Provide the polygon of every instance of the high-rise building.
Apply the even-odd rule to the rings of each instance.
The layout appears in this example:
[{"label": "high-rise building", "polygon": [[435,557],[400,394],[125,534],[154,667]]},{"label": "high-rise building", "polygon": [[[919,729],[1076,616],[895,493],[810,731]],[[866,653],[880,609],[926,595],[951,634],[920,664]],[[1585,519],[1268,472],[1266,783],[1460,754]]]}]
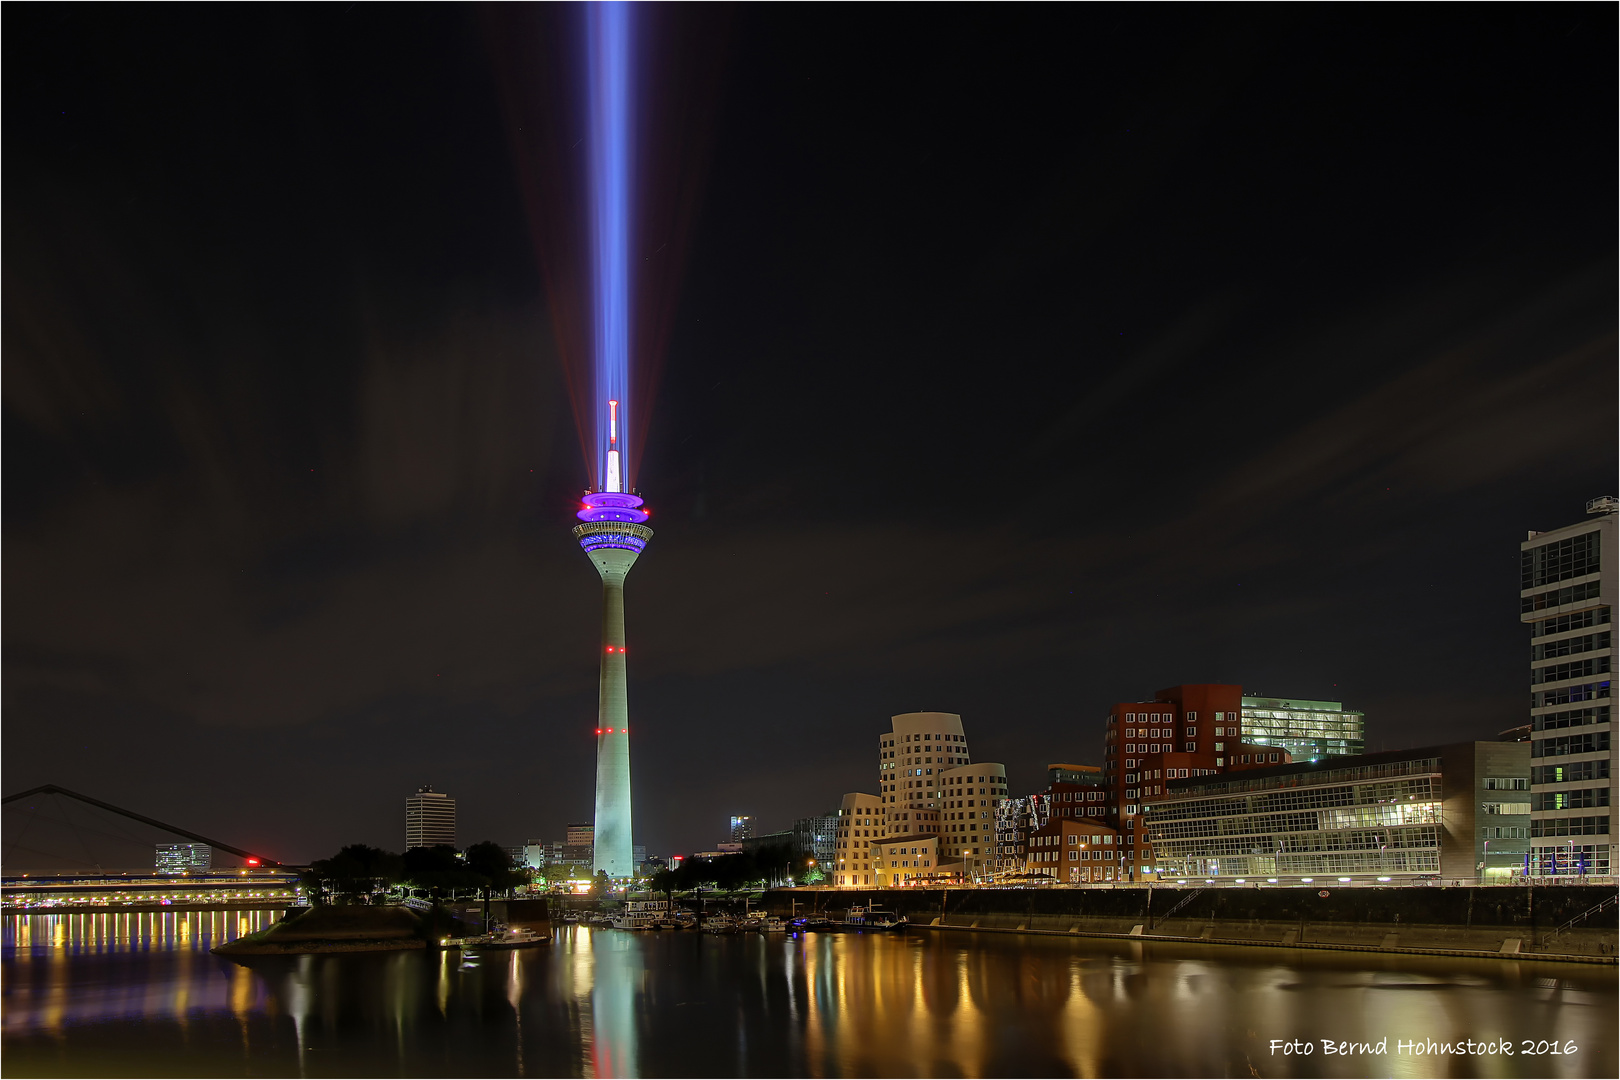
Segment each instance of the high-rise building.
[{"label": "high-rise building", "polygon": [[837,810],[829,810],[825,813],[795,820],[793,829],[795,850],[815,859],[825,872],[831,872],[835,865],[839,816]]},{"label": "high-rise building", "polygon": [[566,830],[566,837],[562,852],[562,861],[569,863],[586,864],[594,865],[594,825],[590,822],[568,823]]},{"label": "high-rise building", "polygon": [[[947,772],[969,765],[972,759],[959,714],[917,712],[893,716],[891,730],[880,736],[880,793],[886,801],[886,825],[889,836],[940,832],[942,802],[945,798]],[[993,789],[987,798],[999,800],[1005,793],[1005,769],[998,763],[975,763],[975,775],[985,774],[987,787]]]},{"label": "high-rise building", "polygon": [[1106,822],[1115,827],[1122,838],[1119,847],[1126,880],[1147,880],[1155,875],[1153,853],[1147,835],[1139,826],[1142,800],[1163,793],[1167,781],[1293,761],[1287,749],[1244,742],[1241,730],[1241,687],[1217,684],[1188,684],[1159,691],[1151,701],[1117,703],[1107,719],[1103,779],[1115,799]]},{"label": "high-rise building", "polygon": [[633,857],[624,604],[625,578],[654,533],[643,524],[650,517],[642,508],[643,498],[624,490],[620,460],[618,400],[610,400],[605,476],[601,491],[586,492],[574,534],[598,571],[603,587],[602,641],[600,659],[596,788],[593,869],[615,879],[627,879],[635,875],[636,864]]},{"label": "high-rise building", "polygon": [[730,841],[739,843],[754,836],[754,818],[749,815],[733,815],[730,819]]},{"label": "high-rise building", "polygon": [[424,785],[406,801],[406,849],[444,845],[456,846],[456,800],[445,794],[434,792],[430,786]]},{"label": "high-rise building", "polygon": [[1620,501],[1608,496],[1588,502],[1586,520],[1547,532],[1531,532],[1521,545],[1520,620],[1530,628],[1531,802],[1529,873],[1545,877],[1609,876],[1616,871],[1612,824],[1620,766],[1613,734],[1612,655],[1612,614],[1617,588],[1616,524]]},{"label": "high-rise building", "polygon": [[1365,714],[1357,710],[1345,709],[1342,702],[1276,698],[1246,695],[1241,698],[1242,739],[1258,746],[1278,747],[1289,752],[1296,762],[1313,761],[1328,757],[1360,755],[1365,750]]},{"label": "high-rise building", "polygon": [[[880,866],[874,857],[873,883],[894,884],[921,879],[965,878],[994,871],[996,810],[1007,795],[1005,767],[1000,763],[973,761],[959,714],[919,712],[892,716],[890,731],[879,736],[879,801],[884,809],[881,839],[908,842],[903,853],[898,846],[888,853],[895,866]],[[920,856],[924,868],[914,869]]]},{"label": "high-rise building", "polygon": [[561,862],[562,847],[560,843],[546,841],[541,839],[528,839],[523,846],[523,864],[532,869],[540,869],[555,862]]},{"label": "high-rise building", "polygon": [[181,874],[193,871],[203,871],[211,869],[212,850],[210,845],[199,843],[156,844],[154,863],[156,873],[164,875],[171,874]]}]

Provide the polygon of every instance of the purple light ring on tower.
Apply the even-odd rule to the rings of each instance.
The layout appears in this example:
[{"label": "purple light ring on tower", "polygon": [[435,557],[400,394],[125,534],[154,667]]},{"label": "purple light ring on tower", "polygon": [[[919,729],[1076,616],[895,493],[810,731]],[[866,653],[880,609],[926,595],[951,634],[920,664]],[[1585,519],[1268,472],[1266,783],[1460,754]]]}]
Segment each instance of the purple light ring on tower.
[{"label": "purple light ring on tower", "polygon": [[583,499],[584,507],[575,514],[582,521],[590,522],[609,521],[620,521],[640,524],[649,519],[649,513],[639,509],[645,500],[633,494],[609,492],[588,492]]},{"label": "purple light ring on tower", "polygon": [[653,535],[653,531],[639,524],[611,522],[593,522],[576,526],[573,531],[585,551],[589,552],[603,548],[616,548],[641,553]]}]

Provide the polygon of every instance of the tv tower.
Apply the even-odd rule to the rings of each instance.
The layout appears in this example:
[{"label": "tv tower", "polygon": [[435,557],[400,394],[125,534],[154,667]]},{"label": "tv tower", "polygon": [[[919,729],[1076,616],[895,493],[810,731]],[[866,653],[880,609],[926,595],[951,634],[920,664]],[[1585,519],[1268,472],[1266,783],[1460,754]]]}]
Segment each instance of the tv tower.
[{"label": "tv tower", "polygon": [[632,830],[624,612],[624,578],[654,533],[643,524],[648,518],[639,496],[624,491],[619,434],[619,401],[609,400],[608,448],[604,482],[600,491],[586,492],[573,532],[602,577],[603,589],[602,651],[600,668],[593,873],[603,870],[612,879],[633,877]]}]

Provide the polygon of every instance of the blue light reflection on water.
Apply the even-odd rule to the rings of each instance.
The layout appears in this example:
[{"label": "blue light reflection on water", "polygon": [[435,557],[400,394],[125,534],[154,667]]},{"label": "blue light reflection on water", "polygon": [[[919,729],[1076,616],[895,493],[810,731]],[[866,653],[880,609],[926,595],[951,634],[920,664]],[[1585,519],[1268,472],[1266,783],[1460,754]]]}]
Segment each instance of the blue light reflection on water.
[{"label": "blue light reflection on water", "polygon": [[[208,944],[266,917],[265,913],[217,912],[145,916],[10,917],[4,926],[4,1035],[8,1075],[112,1073],[127,1075],[1022,1075],[1615,1075],[1613,968],[1136,944],[1006,936],[934,939],[928,936],[633,934],[570,928],[549,948],[518,953],[402,953],[265,959],[241,965],[207,954]],[[1580,1053],[1560,1058],[1281,1059],[1266,1054],[1267,1038],[1465,1037],[1469,1035],[1576,1040]]]}]

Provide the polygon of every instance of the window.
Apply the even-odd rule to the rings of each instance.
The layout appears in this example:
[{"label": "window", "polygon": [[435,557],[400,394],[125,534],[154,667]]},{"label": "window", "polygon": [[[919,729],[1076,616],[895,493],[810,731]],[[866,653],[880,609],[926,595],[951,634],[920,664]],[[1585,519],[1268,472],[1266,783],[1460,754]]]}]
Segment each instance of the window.
[{"label": "window", "polygon": [[1600,581],[1592,581],[1521,598],[1521,613],[1525,613],[1582,601],[1589,599],[1597,599],[1600,595]]},{"label": "window", "polygon": [[1610,706],[1598,706],[1538,715],[1533,718],[1533,730],[1552,730],[1596,724],[1607,723],[1610,718]]},{"label": "window", "polygon": [[1611,696],[1611,682],[1607,680],[1601,682],[1578,684],[1533,693],[1531,697],[1532,708],[1607,698]]},{"label": "window", "polygon": [[1537,644],[1532,647],[1532,662],[1547,659],[1573,655],[1610,648],[1611,642],[1611,634],[1607,632],[1562,639],[1555,642]]},{"label": "window", "polygon": [[1573,754],[1606,751],[1610,749],[1610,734],[1607,730],[1598,732],[1536,740],[1532,742],[1532,758],[1563,756]]},{"label": "window", "polygon": [[1597,674],[1609,672],[1611,668],[1611,659],[1608,655],[1532,669],[1532,685],[1541,683],[1588,677]]},{"label": "window", "polygon": [[1599,529],[1521,551],[1521,590],[1598,572],[1600,562]]},{"label": "window", "polygon": [[1531,624],[1532,638],[1546,636],[1599,625],[1605,625],[1611,623],[1611,612],[1609,608],[1603,607],[1556,617]]},{"label": "window", "polygon": [[1196,727],[1187,727],[1185,733],[1185,737],[1189,739],[1195,739],[1197,736],[1197,731]]},{"label": "window", "polygon": [[1484,780],[1484,790],[1528,790],[1530,785],[1527,777],[1489,777]]}]

